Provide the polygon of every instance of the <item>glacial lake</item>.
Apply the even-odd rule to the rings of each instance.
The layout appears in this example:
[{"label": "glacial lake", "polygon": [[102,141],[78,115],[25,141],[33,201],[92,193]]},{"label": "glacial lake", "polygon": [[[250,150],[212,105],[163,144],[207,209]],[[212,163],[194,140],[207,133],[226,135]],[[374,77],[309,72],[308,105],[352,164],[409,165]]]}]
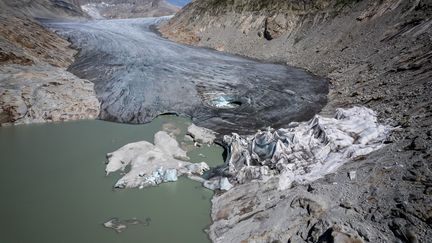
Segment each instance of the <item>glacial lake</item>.
[{"label": "glacial lake", "polygon": [[[162,184],[160,186],[142,189],[113,190],[112,186],[120,178],[120,174],[113,174],[107,177],[104,172],[106,153],[114,151],[127,143],[145,140],[153,143],[153,135],[168,122],[180,128],[182,132],[178,137],[179,142],[183,139],[187,127],[190,123],[189,119],[173,116],[161,116],[149,124],[139,125],[120,124],[101,121],[85,121],[0,127],[0,214],[3,218],[0,222],[0,242],[15,243],[28,243],[41,242],[45,243],[110,242],[181,242],[196,243],[210,242],[204,230],[211,223],[210,212],[212,191],[204,188],[197,182],[181,177],[178,182]],[[223,149],[218,146],[205,146],[188,153],[192,162],[204,161],[213,166],[223,163]],[[104,228],[102,224],[112,218],[149,220],[149,225],[130,225],[123,233],[117,233],[111,229]]]}]

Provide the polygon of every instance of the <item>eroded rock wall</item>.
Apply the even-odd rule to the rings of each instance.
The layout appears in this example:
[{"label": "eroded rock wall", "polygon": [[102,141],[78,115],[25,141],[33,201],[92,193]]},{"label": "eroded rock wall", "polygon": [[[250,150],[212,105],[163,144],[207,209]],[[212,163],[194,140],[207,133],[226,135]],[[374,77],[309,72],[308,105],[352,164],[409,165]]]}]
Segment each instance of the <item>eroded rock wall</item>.
[{"label": "eroded rock wall", "polygon": [[55,18],[84,18],[85,16],[72,2],[62,1],[1,1],[0,20],[0,125],[40,122],[85,119],[95,119],[99,113],[99,103],[97,99],[91,82],[81,79],[66,71],[67,67],[73,62],[73,57],[77,52],[69,47],[70,43],[44,28],[34,17]]},{"label": "eroded rock wall", "polygon": [[37,18],[58,19],[82,19],[86,17],[80,8],[78,0],[18,0],[20,1],[12,0],[0,0],[0,6],[2,6],[1,13],[7,13],[11,15],[17,15]]}]

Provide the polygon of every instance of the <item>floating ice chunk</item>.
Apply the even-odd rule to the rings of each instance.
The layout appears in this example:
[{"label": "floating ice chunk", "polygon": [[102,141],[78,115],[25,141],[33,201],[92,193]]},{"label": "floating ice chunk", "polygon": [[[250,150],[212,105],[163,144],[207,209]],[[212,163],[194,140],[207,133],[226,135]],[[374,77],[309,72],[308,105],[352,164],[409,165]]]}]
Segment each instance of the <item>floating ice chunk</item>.
[{"label": "floating ice chunk", "polygon": [[210,170],[210,167],[204,162],[200,162],[202,163],[194,163],[190,164],[185,167],[187,172],[184,173],[187,173],[198,175],[201,175],[206,171]]},{"label": "floating ice chunk", "polygon": [[175,169],[169,169],[165,171],[163,181],[166,182],[173,182],[178,180],[177,175],[177,170]]},{"label": "floating ice chunk", "polygon": [[109,228],[114,230],[118,233],[122,233],[127,227],[126,225],[119,221],[119,219],[115,218],[114,218],[102,224],[105,228]]},{"label": "floating ice chunk", "polygon": [[107,175],[112,172],[119,170],[124,170],[126,166],[130,164],[132,160],[136,158],[140,154],[144,154],[150,150],[154,149],[154,145],[146,141],[140,141],[142,142],[131,143],[126,145],[119,149],[114,152],[107,154],[108,163],[105,170]]},{"label": "floating ice chunk", "polygon": [[180,148],[178,142],[165,131],[162,131],[155,134],[155,145],[145,141],[128,144],[114,152],[107,155],[108,161],[106,168],[107,173],[119,170],[124,170],[127,165],[130,165],[130,169],[115,185],[116,188],[142,188],[157,185],[164,182],[176,181],[178,176],[185,174],[190,175],[202,175],[204,171],[209,170],[208,165],[203,162],[196,164],[178,159],[187,159],[186,152]]}]

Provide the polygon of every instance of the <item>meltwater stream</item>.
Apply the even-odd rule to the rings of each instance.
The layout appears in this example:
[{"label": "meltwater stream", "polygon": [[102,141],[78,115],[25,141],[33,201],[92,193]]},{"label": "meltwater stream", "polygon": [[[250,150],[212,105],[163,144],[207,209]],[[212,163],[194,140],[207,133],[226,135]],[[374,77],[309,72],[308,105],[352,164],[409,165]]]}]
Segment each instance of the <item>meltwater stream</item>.
[{"label": "meltwater stream", "polygon": [[[47,243],[108,242],[181,242],[200,243],[209,241],[203,229],[210,225],[210,199],[213,193],[192,180],[181,178],[177,182],[163,184],[157,187],[143,189],[113,190],[112,187],[118,179],[118,175],[105,176],[105,154],[131,142],[144,140],[152,142],[155,133],[163,129],[164,124],[174,125],[182,130],[178,137],[180,143],[190,120],[173,116],[163,116],[146,125],[133,125],[113,123],[101,121],[84,121],[8,127],[0,127],[0,214],[3,218],[0,222],[0,242],[11,243],[27,243],[42,242]],[[216,146],[206,146],[187,153],[193,163],[204,161],[214,166],[223,162],[222,156],[223,148]],[[120,233],[104,228],[101,224],[112,218],[126,220],[136,218],[149,224],[130,225],[124,232]]]}]

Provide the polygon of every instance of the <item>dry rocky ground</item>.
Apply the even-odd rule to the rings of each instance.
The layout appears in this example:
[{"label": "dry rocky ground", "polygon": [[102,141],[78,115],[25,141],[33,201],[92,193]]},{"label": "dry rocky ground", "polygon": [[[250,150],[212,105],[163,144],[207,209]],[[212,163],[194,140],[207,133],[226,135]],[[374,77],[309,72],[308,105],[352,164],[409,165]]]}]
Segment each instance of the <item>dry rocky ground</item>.
[{"label": "dry rocky ground", "polygon": [[74,8],[72,4],[65,6],[73,8],[70,10],[63,5],[57,6],[52,6],[42,1],[35,1],[25,2],[1,1],[0,24],[0,124],[11,124],[53,121],[59,121],[96,118],[99,112],[99,103],[95,95],[92,83],[86,80],[80,79],[65,70],[73,61],[73,57],[76,52],[69,47],[69,43],[40,25],[33,17],[52,16],[59,18],[80,18],[79,10]]},{"label": "dry rocky ground", "polygon": [[[377,112],[381,121],[398,128],[387,140],[384,148],[369,155],[360,157],[346,164],[335,173],[307,185],[298,185],[283,191],[277,189],[277,177],[267,181],[257,181],[238,186],[213,198],[212,217],[214,221],[209,230],[210,238],[216,242],[432,242],[432,100],[430,95],[432,91],[432,2],[423,0],[409,1],[386,0],[380,1],[351,1],[331,0],[309,1],[248,0],[232,1],[201,0],[188,5],[160,29],[162,35],[179,42],[207,47],[269,61],[280,62],[306,69],[315,74],[327,77],[331,84],[328,103],[321,113],[326,115],[332,114],[335,108],[357,105],[369,107]],[[357,177],[349,179],[348,173],[354,171]]]}]

